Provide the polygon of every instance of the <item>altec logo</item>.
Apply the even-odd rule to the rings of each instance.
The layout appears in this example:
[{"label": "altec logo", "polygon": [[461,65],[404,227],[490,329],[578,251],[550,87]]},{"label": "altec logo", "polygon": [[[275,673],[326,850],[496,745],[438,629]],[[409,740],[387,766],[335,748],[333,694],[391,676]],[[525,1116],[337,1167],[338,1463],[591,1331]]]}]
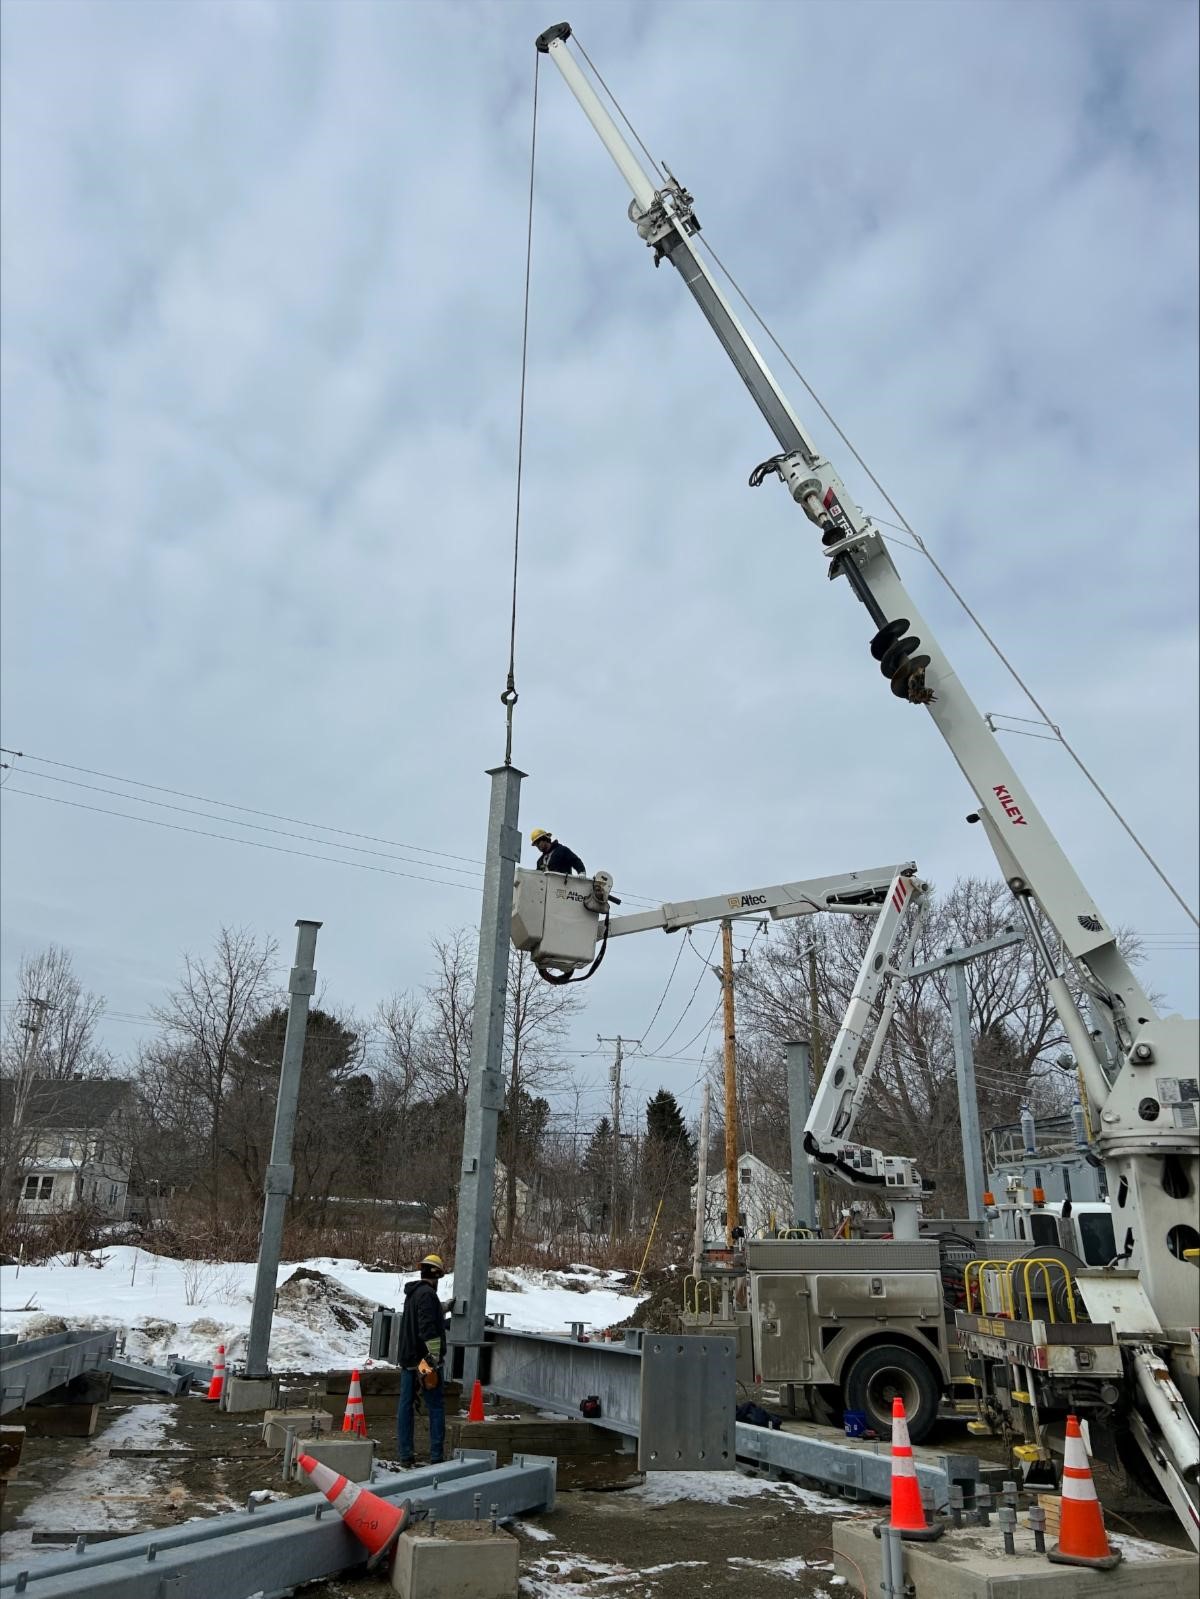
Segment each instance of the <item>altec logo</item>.
[{"label": "altec logo", "polygon": [[1014,825],[1028,825],[1019,807],[1013,799],[1010,793],[1004,785],[995,785],[993,791],[996,795],[1002,808],[1008,816]]},{"label": "altec logo", "polygon": [[762,894],[753,894],[747,893],[740,896],[732,896],[727,899],[728,906],[732,909],[743,909],[765,904],[766,896]]}]

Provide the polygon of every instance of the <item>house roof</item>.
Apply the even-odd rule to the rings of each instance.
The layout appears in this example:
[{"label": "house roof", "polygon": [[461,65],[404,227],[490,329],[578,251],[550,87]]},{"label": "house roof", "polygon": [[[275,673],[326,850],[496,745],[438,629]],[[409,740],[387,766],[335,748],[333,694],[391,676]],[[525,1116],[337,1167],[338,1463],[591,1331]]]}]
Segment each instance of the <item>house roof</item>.
[{"label": "house roof", "polygon": [[[133,1085],[126,1081],[103,1079],[66,1080],[38,1079],[30,1086],[23,1124],[30,1129],[93,1131],[103,1128],[130,1097]],[[0,1082],[0,1119],[6,1124],[12,1122],[14,1103],[14,1085],[9,1079]]]}]

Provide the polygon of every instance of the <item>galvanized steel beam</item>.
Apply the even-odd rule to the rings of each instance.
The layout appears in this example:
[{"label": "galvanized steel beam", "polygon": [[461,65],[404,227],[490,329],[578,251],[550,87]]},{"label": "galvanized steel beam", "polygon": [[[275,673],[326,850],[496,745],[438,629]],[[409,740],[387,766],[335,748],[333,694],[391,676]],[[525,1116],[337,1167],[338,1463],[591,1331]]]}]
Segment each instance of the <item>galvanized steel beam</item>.
[{"label": "galvanized steel beam", "polygon": [[190,1374],[122,1357],[113,1357],[104,1361],[100,1369],[113,1377],[113,1387],[123,1390],[127,1389],[157,1391],[173,1396],[181,1395],[187,1391],[192,1381]]},{"label": "galvanized steel beam", "polygon": [[488,1329],[487,1342],[490,1365],[486,1386],[505,1397],[525,1402],[538,1408],[577,1417],[581,1400],[594,1394],[601,1401],[600,1415],[587,1417],[595,1425],[630,1436],[637,1436],[640,1427],[641,1351],[624,1345],[571,1339],[503,1329]]},{"label": "galvanized steel beam", "polygon": [[19,1409],[86,1372],[100,1367],[115,1352],[116,1330],[57,1333],[0,1348],[0,1415]]},{"label": "galvanized steel beam", "polygon": [[[876,1453],[870,1447],[816,1437],[808,1433],[771,1429],[740,1423],[736,1425],[736,1450],[739,1460],[754,1462],[887,1502],[891,1492],[891,1459],[889,1442],[879,1442]],[[947,1505],[951,1483],[972,1484],[980,1478],[980,1464],[975,1456],[948,1454],[931,1458],[914,1458],[917,1479],[936,1507]]]},{"label": "galvanized steel beam", "polygon": [[[207,1599],[218,1594],[223,1599],[275,1598],[305,1584],[363,1565],[367,1554],[322,1495],[313,1494],[292,1502],[297,1512],[285,1519],[258,1512],[218,1518],[198,1526],[189,1540],[168,1546],[167,1535],[117,1540],[104,1546],[105,1562],[83,1567],[84,1555],[41,1562],[14,1576],[12,1591],[30,1593],[38,1599],[149,1599]],[[555,1462],[548,1457],[515,1455],[509,1467],[451,1475],[447,1468],[429,1468],[442,1474],[437,1486],[416,1486],[417,1472],[376,1479],[369,1490],[385,1500],[409,1499],[414,1509],[434,1512],[439,1519],[470,1519],[495,1512],[500,1518],[554,1507]]]}]

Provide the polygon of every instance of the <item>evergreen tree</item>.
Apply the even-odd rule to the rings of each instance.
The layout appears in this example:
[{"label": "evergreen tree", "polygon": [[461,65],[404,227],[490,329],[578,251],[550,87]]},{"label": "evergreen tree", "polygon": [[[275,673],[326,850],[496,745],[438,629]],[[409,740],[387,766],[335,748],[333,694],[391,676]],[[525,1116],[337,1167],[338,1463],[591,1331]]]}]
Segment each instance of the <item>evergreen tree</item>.
[{"label": "evergreen tree", "polygon": [[695,1159],[695,1143],[687,1129],[681,1109],[674,1095],[669,1090],[661,1089],[647,1102],[646,1122],[648,1144],[658,1144],[683,1172],[689,1171]]}]

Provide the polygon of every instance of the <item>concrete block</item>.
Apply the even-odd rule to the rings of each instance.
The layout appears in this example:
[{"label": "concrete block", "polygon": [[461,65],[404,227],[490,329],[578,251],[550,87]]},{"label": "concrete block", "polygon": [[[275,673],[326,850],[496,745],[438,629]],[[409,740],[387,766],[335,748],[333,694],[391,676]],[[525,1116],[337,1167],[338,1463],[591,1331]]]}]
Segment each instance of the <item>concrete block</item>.
[{"label": "concrete block", "polygon": [[398,1541],[392,1572],[392,1588],[405,1599],[516,1599],[518,1592],[518,1544],[516,1538],[502,1530],[492,1531],[490,1521],[439,1521],[434,1532],[404,1532]]},{"label": "concrete block", "polygon": [[[1111,1571],[1055,1565],[1034,1550],[1033,1537],[1022,1514],[1016,1533],[1016,1554],[1004,1554],[1000,1525],[949,1530],[937,1543],[904,1545],[906,1576],[922,1599],[1060,1599],[1162,1599],[1195,1599],[1200,1568],[1195,1555],[1138,1539],[1109,1536],[1110,1544],[1125,1554],[1121,1564]],[[861,1568],[868,1592],[878,1592],[881,1579],[881,1547],[869,1521],[833,1522],[835,1569],[857,1589],[860,1582],[855,1567]]]},{"label": "concrete block", "polygon": [[334,1418],[327,1411],[304,1408],[266,1409],[263,1420],[262,1440],[269,1448],[283,1448],[288,1430],[311,1438],[332,1432]]},{"label": "concrete block", "polygon": [[25,1428],[29,1437],[92,1437],[96,1430],[99,1408],[97,1404],[73,1404],[51,1405],[40,1404],[9,1413],[6,1421]]},{"label": "concrete block", "polygon": [[279,1381],[277,1377],[256,1378],[230,1377],[226,1380],[220,1408],[231,1413],[242,1413],[258,1410],[265,1410],[278,1404],[279,1394]]},{"label": "concrete block", "polygon": [[365,1483],[369,1480],[374,1459],[375,1445],[373,1440],[361,1438],[351,1434],[341,1435],[325,1435],[297,1438],[290,1474],[294,1480],[308,1481],[295,1462],[301,1454],[307,1454],[353,1482]]}]

